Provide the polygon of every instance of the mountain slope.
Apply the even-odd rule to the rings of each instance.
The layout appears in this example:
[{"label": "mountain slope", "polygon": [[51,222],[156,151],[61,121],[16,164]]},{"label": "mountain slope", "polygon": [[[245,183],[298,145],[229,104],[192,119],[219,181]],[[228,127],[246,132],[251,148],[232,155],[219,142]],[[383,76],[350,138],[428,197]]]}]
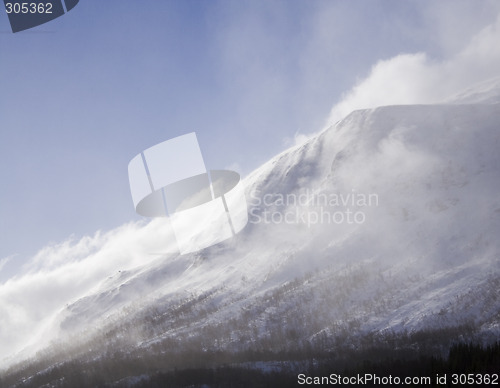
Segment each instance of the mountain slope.
[{"label": "mountain slope", "polygon": [[500,252],[498,239],[500,225],[500,104],[455,104],[392,106],[354,112],[335,126],[272,159],[245,179],[250,224],[233,239],[193,254],[184,255],[166,254],[144,266],[114,274],[86,296],[66,307],[55,321],[57,342],[46,353],[47,359],[60,360],[62,350],[76,358],[99,359],[112,352],[159,352],[166,347],[171,351],[198,351],[299,350],[309,346],[331,349],[340,346],[363,347],[374,336],[401,335],[449,328],[454,336],[474,336],[488,342],[500,335]]},{"label": "mountain slope", "polygon": [[[358,265],[391,277],[408,289],[408,313],[397,305],[397,314],[369,318],[370,328],[396,327],[406,320],[406,325],[416,325],[422,318],[446,307],[452,299],[477,287],[499,266],[497,238],[500,227],[500,158],[496,151],[500,143],[500,109],[498,105],[398,106],[354,112],[340,124],[306,143],[279,156],[249,176],[246,182],[251,214],[248,228],[236,239],[193,255],[162,258],[157,265],[125,280],[121,277],[105,286],[105,290],[69,306],[70,314],[63,323],[64,328],[73,328],[78,321],[88,322],[90,309],[97,317],[115,307],[120,298],[126,301],[149,295],[154,305],[157,297],[164,301],[216,292],[217,296],[210,297],[218,306],[215,322],[223,322],[226,317],[221,306],[229,304],[227,315],[232,316],[265,292],[304,275],[310,270],[321,269],[334,278],[346,268]],[[383,288],[377,281],[352,299],[353,305]],[[343,195],[363,202],[360,207],[356,204],[324,206]],[[344,222],[328,218],[308,226],[306,220],[314,221],[323,213],[343,213]],[[364,213],[363,223],[347,223],[347,209]],[[304,192],[311,204],[307,206],[294,206]],[[411,284],[401,276],[408,274],[426,279]],[[370,194],[377,196],[376,204],[362,206]],[[284,214],[294,215],[287,218],[293,222],[287,225]],[[288,194],[289,206],[282,204]],[[295,214],[306,214],[301,220]],[[423,295],[420,288],[429,288]],[[265,210],[271,216],[264,218]]]}]

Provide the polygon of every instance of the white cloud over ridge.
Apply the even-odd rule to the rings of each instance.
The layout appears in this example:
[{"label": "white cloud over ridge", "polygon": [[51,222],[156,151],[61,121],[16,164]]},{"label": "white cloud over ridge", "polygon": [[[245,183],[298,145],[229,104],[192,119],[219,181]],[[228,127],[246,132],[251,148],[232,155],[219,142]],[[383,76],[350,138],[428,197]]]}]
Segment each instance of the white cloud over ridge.
[{"label": "white cloud over ridge", "polygon": [[334,105],[327,122],[328,127],[355,110],[387,105],[438,103],[474,84],[499,76],[500,58],[500,14],[494,23],[485,27],[469,41],[461,51],[449,58],[441,60],[434,60],[424,53],[402,54],[386,60],[381,60],[374,65],[368,77],[360,81]]},{"label": "white cloud over ridge", "polygon": [[157,252],[169,252],[168,240],[175,243],[168,224],[161,220],[156,220],[146,224],[141,222],[129,223],[103,234],[98,232],[92,237],[87,236],[77,241],[70,239],[59,244],[48,246],[39,251],[25,267],[25,271],[0,285],[0,369],[5,361],[4,358],[12,356],[35,343],[40,346],[40,337],[45,335],[44,330],[66,305],[89,293],[110,276],[119,271],[141,266],[158,257]]}]

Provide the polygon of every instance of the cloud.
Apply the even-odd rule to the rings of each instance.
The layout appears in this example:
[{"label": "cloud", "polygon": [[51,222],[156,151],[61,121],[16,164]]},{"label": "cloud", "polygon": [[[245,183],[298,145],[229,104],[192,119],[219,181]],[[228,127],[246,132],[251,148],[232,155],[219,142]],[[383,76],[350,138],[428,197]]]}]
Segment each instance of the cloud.
[{"label": "cloud", "polygon": [[289,148],[290,147],[299,146],[303,144],[314,136],[314,133],[307,134],[297,131],[292,138],[288,136],[283,139],[283,143],[285,147]]},{"label": "cloud", "polygon": [[[169,242],[175,243],[169,224],[161,220],[156,220],[145,224],[141,222],[129,223],[103,234],[98,232],[92,237],[84,237],[78,241],[71,239],[58,244],[48,246],[39,251],[25,267],[23,273],[12,278],[0,286],[0,360],[13,355],[34,343],[39,347],[44,342],[39,340],[46,329],[65,306],[97,289],[104,280],[121,270],[125,270],[144,265],[158,257],[155,253],[174,251]],[[9,258],[0,261],[0,266],[5,265]]]},{"label": "cloud", "polygon": [[6,257],[0,260],[0,273],[2,270],[5,266],[14,256],[15,255],[11,255],[11,256]]},{"label": "cloud", "polygon": [[329,126],[341,119],[354,110],[372,108],[385,105],[414,104],[423,104],[440,102],[472,85],[498,76],[500,67],[500,14],[494,23],[484,28],[469,40],[462,50],[446,59],[434,60],[425,53],[419,53],[401,54],[389,59],[377,62],[372,68],[369,76],[359,82],[335,104],[331,111],[327,124]]}]

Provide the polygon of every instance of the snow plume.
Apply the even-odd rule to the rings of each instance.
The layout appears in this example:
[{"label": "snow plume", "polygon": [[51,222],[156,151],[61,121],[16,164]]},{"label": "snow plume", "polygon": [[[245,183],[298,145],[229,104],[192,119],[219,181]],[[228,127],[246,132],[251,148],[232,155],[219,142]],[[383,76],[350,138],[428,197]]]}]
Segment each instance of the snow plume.
[{"label": "snow plume", "polygon": [[5,266],[12,258],[15,255],[11,255],[11,256],[6,257],[2,259],[0,259],[0,273],[2,270]]},{"label": "snow plume", "polygon": [[141,223],[130,223],[103,234],[98,232],[92,237],[84,237],[78,241],[70,239],[59,244],[45,247],[25,266],[23,273],[12,278],[0,285],[0,360],[0,365],[4,363],[2,359],[12,356],[33,344],[40,346],[44,338],[48,338],[45,328],[50,326],[56,315],[66,306],[99,286],[103,279],[118,272],[140,266],[158,257],[157,252],[174,251],[174,247],[167,246],[169,240],[175,242],[168,224],[160,220],[156,220],[145,225]]},{"label": "snow plume", "polygon": [[328,126],[333,124],[355,110],[387,105],[414,104],[424,104],[441,102],[450,96],[470,86],[499,76],[500,62],[500,14],[494,23],[484,28],[469,40],[465,46],[457,53],[448,58],[440,60],[434,60],[424,53],[401,54],[389,59],[380,61],[373,66],[368,77],[359,82],[332,108],[328,121]]}]

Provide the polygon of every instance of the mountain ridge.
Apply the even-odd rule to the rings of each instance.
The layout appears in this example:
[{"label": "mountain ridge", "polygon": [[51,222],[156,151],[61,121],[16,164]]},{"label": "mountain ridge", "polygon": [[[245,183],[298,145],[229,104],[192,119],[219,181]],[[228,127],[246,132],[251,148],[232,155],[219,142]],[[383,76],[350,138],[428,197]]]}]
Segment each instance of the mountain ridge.
[{"label": "mountain ridge", "polygon": [[[198,350],[229,351],[296,349],[307,345],[334,348],[345,341],[356,347],[367,336],[457,328],[457,335],[472,336],[489,343],[500,334],[500,262],[497,237],[500,227],[500,156],[495,152],[500,144],[500,103],[479,104],[398,105],[354,111],[342,121],[301,144],[281,153],[245,178],[250,224],[235,238],[189,255],[164,254],[141,267],[124,270],[103,280],[99,287],[63,309],[52,325],[50,356],[60,354],[62,348],[73,349],[75,358],[88,353],[100,358],[110,350],[143,349],[150,352],[165,343],[175,349],[192,346]],[[377,203],[369,205],[330,206],[315,200],[341,195],[377,195]],[[344,222],[304,223],[300,216],[322,215],[321,211],[331,214],[342,214]],[[346,223],[347,210],[364,213],[363,223]],[[309,205],[283,204],[276,199],[308,197]],[[282,222],[263,222],[266,212]],[[286,214],[292,214],[292,223],[286,223]]]},{"label": "mountain ridge", "polygon": [[[255,262],[249,266],[246,260],[239,260],[232,259],[230,264],[218,268],[216,264],[212,265],[204,264],[207,258],[214,257],[217,262],[217,257],[221,255],[221,249],[229,249],[233,255],[236,252],[241,252],[237,246],[239,244],[244,244],[245,235],[241,236],[230,242],[203,251],[193,257],[193,263],[189,264],[185,263],[179,264],[181,269],[182,275],[186,277],[186,282],[182,286],[191,284],[187,279],[191,278],[191,283],[195,286],[203,286],[204,283],[211,287],[212,283],[207,280],[201,280],[201,278],[192,274],[201,271],[196,269],[197,264],[206,270],[203,277],[210,280],[210,273],[217,274],[212,276],[219,277],[224,285],[235,284],[234,280],[229,279],[237,276],[242,277],[253,275],[255,279],[260,277],[264,290],[270,285],[264,285],[274,276],[286,281],[292,281],[300,272],[293,273],[291,278],[277,274],[275,269],[280,267],[282,272],[287,266],[290,267],[290,261],[296,264],[293,259],[293,255],[300,254],[300,248],[287,246],[289,247],[284,252],[282,247],[288,245],[286,240],[290,237],[289,233],[296,233],[295,237],[303,233],[307,234],[308,230],[304,230],[303,225],[293,225],[286,229],[286,238],[282,241],[277,237],[277,244],[279,248],[275,248],[272,254],[273,256],[279,250],[283,259],[275,259],[271,269],[262,270],[265,266],[262,260],[258,261],[254,256],[265,255],[265,252],[259,252],[258,248],[253,248],[253,254],[252,258]],[[325,177],[320,171],[325,169],[329,163],[325,163],[323,159],[318,160],[310,156],[319,154],[319,148],[324,147],[323,153],[330,148],[324,144],[328,142],[328,131],[317,137],[320,139],[324,136],[323,145],[320,140],[313,140],[301,147],[300,146],[279,156],[271,161],[272,169],[267,172],[272,173],[272,178],[266,178],[264,172],[257,181],[261,183],[255,187],[250,184],[249,186],[268,194],[274,190],[274,193],[291,193],[301,188],[297,181],[306,176],[314,181],[325,181]],[[347,117],[343,122],[343,126],[348,125],[351,121],[355,122],[357,127],[362,128],[367,121],[369,126],[373,127],[373,123],[381,119],[376,116],[384,116],[385,112],[390,111],[394,114],[394,110],[402,111],[407,121],[411,111],[416,109],[406,106],[395,106],[391,107],[385,107],[367,111],[357,111]],[[440,184],[442,189],[448,192],[462,188],[468,185],[466,178],[467,174],[463,174],[461,169],[464,165],[457,168],[446,165],[443,172],[441,171],[436,176],[443,179],[435,179],[436,184]],[[465,108],[469,110],[465,116],[470,117],[473,111],[480,110],[479,115],[485,117],[485,111],[491,111],[491,109],[479,108],[475,105],[461,106],[459,108],[448,106],[439,106],[433,105],[432,108],[423,108],[420,105],[417,109],[416,115],[420,117],[422,109],[427,110],[427,114],[432,116],[437,109],[441,111],[442,109],[449,110],[456,118],[458,113],[457,108],[462,114]],[[428,201],[425,207],[431,215],[443,211],[445,207],[449,208],[456,205],[453,198],[439,199],[432,201]],[[336,154],[333,160],[329,174],[331,179],[335,180],[335,172],[338,164],[342,165],[341,160],[351,153],[356,152],[352,150],[353,146],[346,145]],[[382,138],[369,139],[368,144],[364,145],[356,144],[355,147],[368,146],[374,147],[374,141],[378,144],[382,142],[381,147],[390,147],[383,142],[388,138],[380,133],[374,137],[380,137]],[[416,166],[423,166],[430,159],[432,155],[425,155],[426,160],[417,158],[410,165],[410,170]],[[407,215],[403,214],[396,214],[397,219],[411,219],[411,217],[416,217],[416,210],[410,208]],[[318,240],[318,235],[312,238],[304,237],[299,245],[307,246]],[[343,132],[340,128],[338,136],[334,136],[333,140],[337,144],[341,143],[342,133]],[[418,135],[412,134],[412,145],[418,144]],[[394,152],[400,152],[398,148],[400,145],[396,140],[396,146],[394,150],[390,148],[389,153]],[[258,266],[260,264],[262,267],[260,271],[249,267],[253,265]],[[497,118],[500,113],[497,106],[493,111]],[[473,175],[482,174],[486,172],[478,170],[472,172]],[[346,177],[341,174],[337,183],[343,184],[342,180]],[[274,272],[271,276],[263,273],[267,271]],[[225,272],[230,273],[229,277],[218,272]],[[403,186],[401,189],[405,193],[409,190]],[[495,145],[499,138],[498,133],[496,134]],[[350,239],[344,233],[343,239]],[[270,284],[271,288],[280,282]],[[439,145],[435,144],[434,148],[440,149]],[[238,287],[242,287],[240,282],[236,282]],[[180,258],[172,260],[182,262]],[[310,174],[312,170],[317,174]],[[284,211],[284,209],[277,209],[277,211]],[[494,159],[496,164],[499,159]],[[479,167],[483,165],[479,161]],[[175,278],[171,282],[176,283]],[[407,180],[403,183],[409,184]],[[251,182],[251,175],[248,180]],[[274,188],[270,189],[269,184]],[[449,265],[448,260],[445,265]],[[170,268],[170,263],[166,268]],[[366,235],[362,238],[367,239]],[[483,154],[483,157],[489,153]],[[293,160],[292,164],[289,159]],[[450,157],[449,153],[446,157]],[[266,249],[270,248],[266,245]],[[266,228],[270,225],[265,225]],[[445,122],[449,123],[446,119]]]}]

